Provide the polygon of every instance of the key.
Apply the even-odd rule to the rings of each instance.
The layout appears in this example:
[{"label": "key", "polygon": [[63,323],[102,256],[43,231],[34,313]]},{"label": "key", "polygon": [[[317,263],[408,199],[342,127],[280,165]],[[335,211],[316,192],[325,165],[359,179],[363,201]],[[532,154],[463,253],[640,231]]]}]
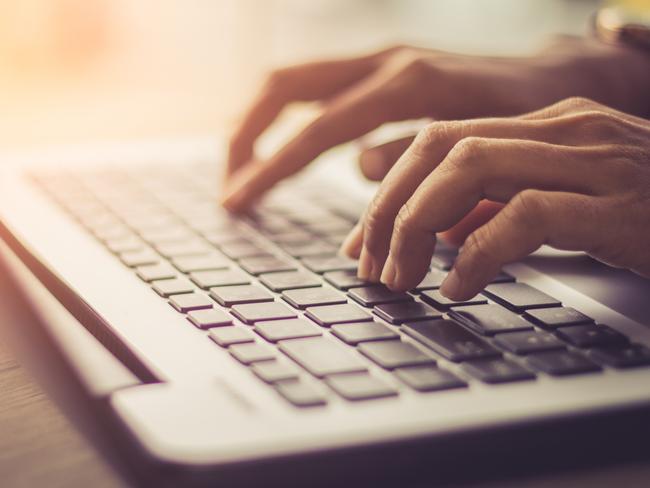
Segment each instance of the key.
[{"label": "key", "polygon": [[242,327],[233,327],[225,327],[213,329],[210,330],[209,336],[214,342],[223,347],[227,347],[234,344],[254,342],[254,336],[250,331]]},{"label": "key", "polygon": [[287,290],[282,293],[282,298],[294,307],[301,309],[312,306],[327,305],[346,303],[347,301],[345,297],[336,291],[329,288],[321,287],[316,288],[310,288]]},{"label": "key", "polygon": [[179,242],[194,239],[195,235],[188,229],[182,226],[171,227],[153,228],[139,231],[139,234],[143,239],[151,244],[158,244]]},{"label": "key", "polygon": [[256,256],[265,256],[270,254],[268,252],[256,245],[250,242],[234,242],[230,243],[226,243],[220,246],[220,250],[228,257],[236,260]]},{"label": "key", "polygon": [[302,259],[303,264],[312,271],[320,274],[332,271],[339,271],[350,270],[356,272],[357,266],[357,261],[343,256],[327,256],[323,257],[317,256],[315,257],[309,257]]},{"label": "key", "polygon": [[256,362],[273,360],[276,358],[274,351],[263,345],[254,343],[244,343],[242,344],[237,344],[231,345],[228,349],[232,356],[244,364],[248,365]]},{"label": "key", "polygon": [[366,373],[357,373],[353,374],[338,375],[327,378],[326,383],[335,391],[344,398],[348,400],[354,401],[385,397],[393,396],[397,396],[397,390],[383,381]]},{"label": "key", "polygon": [[377,306],[374,310],[375,314],[387,321],[394,324],[399,324],[410,321],[434,319],[441,317],[440,313],[434,309],[423,303],[416,301],[392,304],[386,304]]},{"label": "key", "polygon": [[365,307],[372,307],[380,304],[404,302],[412,301],[413,299],[409,294],[394,292],[383,286],[369,286],[371,287],[353,288],[348,291],[348,296]]},{"label": "key", "polygon": [[557,329],[557,335],[562,339],[577,347],[583,348],[590,347],[626,344],[628,341],[627,337],[619,332],[605,325],[586,324],[588,325],[578,325],[567,327],[561,327]]},{"label": "key", "polygon": [[395,370],[395,375],[405,383],[414,389],[423,392],[437,391],[456,388],[466,387],[467,383],[463,381],[449,371],[433,366],[416,366],[418,367],[399,368]]},{"label": "key", "polygon": [[220,327],[230,325],[233,323],[232,319],[228,314],[221,310],[210,308],[211,309],[206,309],[190,311],[187,317],[190,322],[198,328],[204,330],[216,327]]},{"label": "key", "polygon": [[220,247],[226,245],[232,245],[236,243],[247,242],[245,236],[241,230],[234,228],[236,229],[219,229],[199,230],[199,233],[210,243],[215,246]]},{"label": "key", "polygon": [[238,270],[234,270],[226,269],[227,270],[199,271],[190,273],[190,278],[198,287],[205,289],[209,289],[213,287],[237,285],[245,285],[250,283],[250,278],[242,272]]},{"label": "key", "polygon": [[196,239],[198,240],[193,240],[176,242],[172,242],[157,244],[154,246],[159,253],[168,258],[184,256],[199,255],[205,254],[212,251],[211,247],[206,242]]},{"label": "key", "polygon": [[499,274],[492,279],[491,283],[497,283],[514,282],[515,278],[509,274],[503,271],[502,270]]},{"label": "key", "polygon": [[456,302],[445,297],[437,290],[426,290],[421,293],[422,300],[435,307],[441,309],[447,309],[456,306],[486,304],[487,300],[482,295],[477,295],[467,300]]},{"label": "key", "polygon": [[285,320],[278,320],[267,322],[258,322],[253,329],[265,339],[271,342],[277,342],[281,340],[294,339],[310,337],[314,337],[322,335],[321,330],[311,323],[303,319],[289,319]]},{"label": "key", "polygon": [[384,325],[376,322],[363,322],[359,323],[353,323],[334,325],[331,329],[333,334],[345,342],[352,345],[356,345],[361,342],[383,340],[398,339],[399,335]]},{"label": "key", "polygon": [[430,289],[435,289],[440,288],[443,281],[446,277],[447,273],[437,269],[433,269],[427,273],[424,278],[419,285],[414,288],[414,291],[420,291]]},{"label": "key", "polygon": [[180,271],[184,273],[188,273],[198,271],[219,270],[228,268],[230,264],[228,260],[223,257],[213,253],[203,255],[176,257],[171,260],[172,264]]},{"label": "key", "polygon": [[254,275],[258,275],[264,273],[283,272],[297,270],[296,266],[282,259],[272,256],[257,256],[255,257],[244,258],[239,261],[240,266],[247,272]]},{"label": "key", "polygon": [[339,323],[371,321],[372,317],[367,313],[358,307],[354,305],[346,303],[347,304],[329,305],[325,306],[311,307],[307,309],[306,316],[307,316],[322,326],[328,326]]},{"label": "key", "polygon": [[371,284],[358,278],[355,270],[349,270],[347,271],[338,271],[328,272],[324,274],[324,279],[335,287],[341,290],[347,290],[353,287],[357,287]]},{"label": "key", "polygon": [[453,308],[449,313],[450,317],[457,320],[468,327],[484,335],[491,335],[501,332],[525,330],[532,330],[532,325],[514,313],[498,305],[492,304],[486,304],[484,305],[477,305],[458,307]]},{"label": "key", "polygon": [[139,251],[145,248],[144,243],[134,235],[129,236],[116,239],[110,239],[105,242],[106,247],[113,253],[118,254],[128,252]]},{"label": "key", "polygon": [[287,382],[280,382],[275,387],[278,392],[288,401],[294,405],[300,407],[307,407],[325,405],[326,403],[326,397],[312,387],[302,382],[292,381]]},{"label": "key", "polygon": [[259,321],[268,320],[277,320],[297,317],[294,311],[285,305],[279,302],[269,302],[267,303],[255,303],[236,305],[232,307],[232,313],[245,323],[252,324]]},{"label": "key", "polygon": [[207,309],[213,308],[213,303],[210,298],[202,294],[196,293],[187,293],[189,294],[173,295],[168,302],[179,312],[184,313],[194,310]]},{"label": "key", "polygon": [[528,309],[562,306],[559,301],[540,291],[524,283],[498,283],[489,285],[483,290],[483,294],[495,301],[512,310],[518,312],[522,312]]},{"label": "key", "polygon": [[254,374],[267,383],[276,383],[282,381],[298,379],[299,375],[295,367],[285,362],[273,361],[266,361],[255,363],[250,367]]},{"label": "key", "polygon": [[497,357],[502,354],[486,341],[472,333],[457,323],[451,320],[433,320],[403,324],[404,332],[449,360],[457,362],[473,359]]},{"label": "key", "polygon": [[563,343],[553,335],[546,332],[528,331],[505,333],[497,335],[495,339],[495,343],[506,350],[515,354],[527,354],[535,352],[565,348]]},{"label": "key", "polygon": [[280,350],[291,358],[312,374],[318,377],[322,377],[333,374],[358,372],[367,370],[364,363],[350,348],[322,337],[317,338],[297,339],[293,340],[283,341],[279,343]]},{"label": "key", "polygon": [[159,280],[150,282],[154,290],[154,291],[164,298],[167,298],[173,295],[179,294],[190,293],[194,292],[194,287],[190,282],[183,278],[175,278],[173,279]]},{"label": "key", "polygon": [[367,342],[361,343],[358,347],[359,351],[376,363],[384,368],[389,369],[427,364],[435,364],[435,360],[427,355],[412,344],[399,341],[381,341],[377,342]]},{"label": "key", "polygon": [[302,244],[311,240],[313,237],[310,233],[305,231],[301,229],[297,229],[279,234],[275,234],[270,236],[270,240],[274,242],[282,247],[287,244]]},{"label": "key", "polygon": [[562,326],[577,325],[579,324],[592,323],[593,319],[570,307],[556,307],[552,308],[536,309],[526,311],[523,317],[540,326],[551,329]]},{"label": "key", "polygon": [[260,277],[260,281],[268,288],[275,292],[280,292],[292,289],[316,287],[321,286],[320,280],[316,277],[305,272],[299,271],[292,271],[290,272],[286,272],[263,274]]},{"label": "key", "polygon": [[283,244],[281,247],[289,254],[294,257],[299,258],[328,255],[328,256],[335,255],[338,249],[334,245],[321,241],[313,241],[301,242],[295,242]]},{"label": "key", "polygon": [[133,267],[156,264],[161,260],[160,256],[156,254],[153,250],[149,249],[142,249],[144,250],[125,252],[119,255],[120,259],[125,265],[129,267]]},{"label": "key", "polygon": [[166,263],[157,263],[159,264],[140,266],[136,268],[136,273],[140,279],[146,282],[150,282],[156,280],[160,280],[174,278],[176,277],[176,273],[174,269]]},{"label": "key", "polygon": [[522,366],[514,362],[501,358],[474,360],[464,363],[463,367],[466,372],[480,380],[486,383],[493,384],[517,381],[526,380],[531,380],[535,378],[535,374],[531,372]]},{"label": "key", "polygon": [[618,368],[625,368],[650,365],[650,348],[640,344],[623,345],[595,348],[589,351],[590,358],[599,363]]},{"label": "key", "polygon": [[531,354],[527,359],[528,364],[535,369],[554,376],[560,376],[600,371],[600,367],[582,355],[569,351],[547,351],[545,352]]},{"label": "key", "polygon": [[223,286],[211,288],[209,295],[221,305],[226,307],[230,307],[234,305],[249,303],[270,302],[274,301],[274,297],[265,290],[258,286],[252,285],[238,285],[234,286]]}]

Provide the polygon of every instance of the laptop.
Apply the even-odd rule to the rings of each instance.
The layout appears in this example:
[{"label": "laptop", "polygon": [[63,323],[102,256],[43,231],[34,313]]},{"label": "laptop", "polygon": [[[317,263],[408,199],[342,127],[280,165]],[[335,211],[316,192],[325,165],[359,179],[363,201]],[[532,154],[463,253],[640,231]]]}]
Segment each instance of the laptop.
[{"label": "laptop", "polygon": [[[70,163],[60,157],[5,168],[0,182],[0,229],[6,247],[0,265],[4,279],[2,317],[32,325],[54,339],[49,345],[37,341],[31,346],[35,355],[55,347],[67,366],[64,373],[98,409],[91,412],[118,453],[138,474],[141,483],[172,486],[427,486],[506,472],[628,459],[646,452],[650,407],[650,283],[647,280],[620,270],[612,270],[578,253],[567,254],[545,249],[525,261],[506,266],[489,286],[472,300],[452,304],[437,291],[457,251],[441,242],[422,283],[409,293],[395,293],[356,278],[356,262],[337,254],[338,246],[366,207],[373,188],[361,185],[351,173],[331,168],[350,166],[345,153],[332,153],[330,159],[339,159],[278,186],[245,217],[226,214],[216,203],[218,158],[214,151],[142,151],[135,159],[96,150],[93,157]],[[53,327],[54,317],[16,270],[16,261],[28,270],[66,313],[68,323]],[[120,380],[109,381],[95,374],[91,357],[114,362]],[[84,340],[65,340],[67,335],[82,332]]]}]

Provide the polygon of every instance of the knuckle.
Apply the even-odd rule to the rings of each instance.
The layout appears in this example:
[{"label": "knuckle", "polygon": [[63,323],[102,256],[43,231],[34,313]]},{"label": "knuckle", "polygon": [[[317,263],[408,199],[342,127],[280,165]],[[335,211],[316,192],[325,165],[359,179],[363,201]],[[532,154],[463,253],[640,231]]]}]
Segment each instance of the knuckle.
[{"label": "knuckle", "polygon": [[380,198],[375,197],[368,206],[364,219],[364,245],[372,252],[375,250],[378,244],[379,237],[384,229],[386,228],[389,217],[385,210]]},{"label": "knuckle", "polygon": [[439,147],[452,144],[462,139],[462,134],[468,132],[469,122],[461,121],[436,121],[427,125],[417,133],[416,140],[420,146],[428,148]]},{"label": "knuckle", "polygon": [[471,136],[473,137],[466,137],[457,142],[451,150],[445,160],[445,164],[455,169],[465,168],[469,166],[473,166],[480,163],[482,154],[484,154],[489,143],[487,139]]},{"label": "knuckle", "polygon": [[510,213],[509,217],[516,221],[518,226],[529,227],[535,227],[544,223],[546,212],[546,202],[542,192],[537,190],[526,189],[516,194],[513,198],[510,205],[506,207]]},{"label": "knuckle", "polygon": [[600,140],[610,140],[614,139],[618,140],[625,130],[625,125],[619,117],[613,114],[597,109],[591,109],[580,113],[575,117],[580,131],[593,138]]},{"label": "knuckle", "polygon": [[460,267],[465,264],[467,270],[460,269],[460,272],[466,271],[470,274],[475,262],[484,263],[492,261],[495,257],[487,245],[488,242],[492,233],[491,227],[487,224],[473,232],[468,236],[463,246],[463,254],[472,257],[471,261],[466,259],[457,261],[457,265]]},{"label": "knuckle", "polygon": [[418,229],[418,222],[417,214],[411,202],[407,201],[400,209],[395,219],[394,228],[394,234],[398,236],[405,236],[410,234],[414,231]]},{"label": "knuckle", "polygon": [[573,96],[565,99],[559,102],[559,106],[566,110],[580,110],[595,109],[601,105],[587,97],[577,96]]}]

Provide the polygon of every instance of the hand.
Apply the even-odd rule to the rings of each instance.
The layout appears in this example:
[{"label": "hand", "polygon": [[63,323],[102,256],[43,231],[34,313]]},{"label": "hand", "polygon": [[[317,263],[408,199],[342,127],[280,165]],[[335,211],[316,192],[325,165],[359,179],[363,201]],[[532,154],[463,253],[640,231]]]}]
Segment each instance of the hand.
[{"label": "hand", "polygon": [[[272,74],[231,139],[225,182],[227,191],[222,203],[230,210],[244,210],[278,181],[298,171],[329,148],[357,138],[387,122],[426,117],[440,120],[509,115],[530,111],[575,94],[592,97],[616,107],[632,112],[640,107],[647,108],[648,93],[644,68],[648,63],[643,53],[590,40],[561,38],[546,50],[531,58],[495,58],[466,56],[409,47],[397,47],[359,58],[313,63],[282,69]],[[253,148],[255,140],[264,132],[286,105],[294,101],[320,101],[323,107],[322,114],[268,160],[255,161]]]},{"label": "hand", "polygon": [[359,259],[359,276],[364,279],[380,280],[393,290],[407,290],[417,285],[427,272],[436,242],[435,235],[453,227],[483,199],[506,204],[496,216],[470,234],[440,291],[450,298],[457,300],[470,298],[490,282],[504,264],[521,259],[545,243],[559,249],[584,251],[600,261],[650,277],[650,121],[623,113],[586,99],[573,98],[521,117],[480,119],[457,122],[435,122],[423,129],[386,176],[363,219],[346,240],[344,251]]}]

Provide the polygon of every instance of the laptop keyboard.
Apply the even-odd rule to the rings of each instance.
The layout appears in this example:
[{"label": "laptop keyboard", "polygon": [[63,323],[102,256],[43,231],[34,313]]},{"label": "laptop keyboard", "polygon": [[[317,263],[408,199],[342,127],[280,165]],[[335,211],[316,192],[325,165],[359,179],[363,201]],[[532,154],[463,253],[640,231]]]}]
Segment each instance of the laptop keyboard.
[{"label": "laptop keyboard", "polygon": [[216,348],[226,348],[237,362],[296,407],[323,407],[329,398],[305,379],[309,374],[347,402],[399,396],[404,388],[430,396],[449,389],[466,388],[474,382],[489,384],[534,381],[539,375],[564,376],[597,373],[606,368],[627,368],[650,365],[650,348],[631,342],[626,336],[505,273],[500,273],[482,293],[459,304],[446,299],[438,290],[455,257],[457,251],[440,243],[423,282],[409,293],[395,293],[382,286],[365,282],[356,277],[356,261],[337,255],[338,248],[361,214],[363,206],[319,186],[275,191],[250,215],[238,219],[224,212],[215,202],[214,185],[207,165],[189,165],[183,169],[164,167],[152,171],[123,169],[93,171],[33,173],[32,180],[178,313]]}]

